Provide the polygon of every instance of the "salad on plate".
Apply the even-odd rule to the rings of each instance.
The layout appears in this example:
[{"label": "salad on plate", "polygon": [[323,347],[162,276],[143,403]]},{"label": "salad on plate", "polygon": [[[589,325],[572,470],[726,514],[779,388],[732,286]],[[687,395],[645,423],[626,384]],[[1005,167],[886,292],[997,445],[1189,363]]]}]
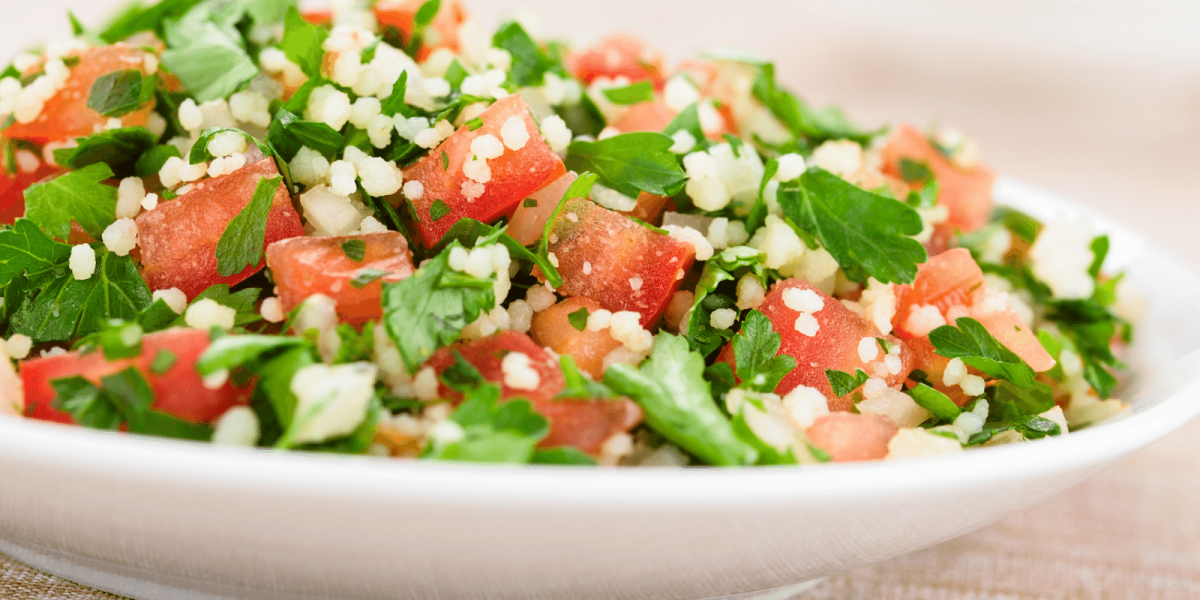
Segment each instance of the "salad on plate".
[{"label": "salad on plate", "polygon": [[580,465],[779,465],[909,458],[1062,435],[1123,413],[1128,407],[1113,396],[1139,304],[1121,275],[1101,271],[1110,243],[1081,220],[1043,221],[991,202],[995,172],[981,162],[976,142],[951,128],[861,128],[836,108],[813,106],[782,86],[771,62],[733,51],[715,51],[673,65],[635,36],[617,34],[580,47],[538,38],[518,20],[488,31],[456,0],[340,2],[330,11],[302,12],[290,0],[167,0],[129,9],[100,29],[70,19],[74,35],[16,55],[0,76],[0,354],[0,414],[119,432],[252,447],[441,460]]}]

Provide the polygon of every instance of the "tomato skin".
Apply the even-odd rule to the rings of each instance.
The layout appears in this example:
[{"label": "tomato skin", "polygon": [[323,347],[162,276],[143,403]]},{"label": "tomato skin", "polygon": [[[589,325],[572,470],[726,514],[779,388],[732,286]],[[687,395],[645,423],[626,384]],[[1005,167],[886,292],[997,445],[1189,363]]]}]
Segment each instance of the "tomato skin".
[{"label": "tomato skin", "polygon": [[[145,51],[122,43],[117,44],[90,48],[78,54],[80,61],[73,67],[65,85],[45,105],[38,117],[29,124],[14,123],[2,132],[3,136],[10,139],[21,139],[40,144],[88,136],[102,130],[109,118],[86,106],[92,85],[98,77],[113,71],[126,69],[143,70]],[[120,118],[123,126],[144,126],[155,105],[152,100],[148,105]]]},{"label": "tomato skin", "polygon": [[[20,375],[24,386],[27,412],[31,418],[70,424],[74,423],[71,416],[52,407],[56,395],[51,380],[79,375],[98,386],[102,377],[113,374],[133,365],[145,376],[155,394],[153,408],[190,422],[203,423],[214,421],[232,406],[247,404],[250,390],[238,389],[227,383],[216,390],[205,388],[194,366],[197,360],[210,344],[208,331],[193,329],[170,329],[143,336],[142,354],[132,358],[107,361],[100,350],[82,354],[78,351],[60,355],[30,359],[20,364]],[[161,349],[176,354],[177,361],[163,374],[155,374],[149,369]]]},{"label": "tomato skin", "polygon": [[[267,247],[266,264],[271,270],[280,302],[285,313],[290,311],[311,295],[321,293],[336,300],[338,316],[344,322],[356,324],[380,319],[382,315],[381,299],[382,283],[400,281],[415,272],[411,252],[403,235],[397,232],[385,232],[350,236],[316,237],[301,236],[280,240]],[[376,269],[390,273],[360,288],[354,287],[350,282],[362,269]],[[361,240],[365,246],[363,261],[356,261],[346,256],[341,244],[351,240]]]},{"label": "tomato skin", "polygon": [[[503,399],[523,398],[529,400],[535,409],[550,421],[550,434],[538,444],[542,447],[569,445],[591,454],[598,453],[603,442],[616,434],[627,432],[642,420],[641,408],[626,398],[611,400],[600,399],[594,400],[554,399],[564,388],[564,378],[556,360],[527,336],[516,331],[505,331],[489,337],[437,350],[425,364],[440,373],[454,363],[454,352],[460,353],[466,361],[475,366],[486,380],[501,384]],[[503,357],[510,352],[521,352],[530,357],[532,368],[538,372],[542,384],[535,390],[517,390],[504,385],[501,364]],[[460,394],[440,383],[439,395],[457,402],[462,399]]]},{"label": "tomato skin", "polygon": [[[882,334],[873,324],[805,281],[798,279],[788,279],[776,283],[769,292],[758,310],[770,319],[774,330],[782,336],[779,354],[793,357],[797,365],[781,381],[774,392],[784,395],[801,385],[812,387],[826,395],[830,411],[848,411],[852,404],[851,394],[840,398],[835,395],[826,375],[826,369],[833,369],[853,374],[856,370],[861,369],[874,378],[886,372],[885,382],[892,387],[900,385],[912,369],[913,355],[904,343],[894,336]],[[824,302],[823,308],[813,314],[820,326],[815,336],[810,337],[796,330],[795,323],[800,313],[786,306],[782,295],[789,289],[810,290],[820,295]],[[883,338],[900,348],[901,369],[894,375],[884,368],[884,354],[881,348],[875,360],[864,364],[858,353],[858,345],[864,337]],[[725,346],[717,359],[735,366],[731,342]]]},{"label": "tomato skin", "polygon": [[610,312],[631,311],[640,313],[642,327],[650,327],[659,319],[694,259],[696,253],[691,245],[638,224],[618,213],[599,206],[587,200],[577,198],[568,200],[555,224],[554,235],[558,237],[548,245],[558,262],[557,270],[565,282],[557,291],[566,295],[590,297]]},{"label": "tomato skin", "polygon": [[[446,48],[456,52],[460,49],[458,29],[468,18],[468,12],[459,0],[442,1],[440,9],[427,30],[417,58],[422,61],[435,49]],[[374,11],[382,31],[388,27],[394,27],[402,33],[404,41],[408,43],[414,28],[415,15],[425,0],[381,0],[375,4]]]},{"label": "tomato skin", "polygon": [[650,80],[656,88],[661,88],[664,81],[663,55],[635,36],[625,33],[618,33],[601,38],[587,48],[568,57],[568,67],[574,75],[588,84],[601,76],[610,78],[625,77],[632,82]]},{"label": "tomato skin", "polygon": [[602,308],[598,302],[584,297],[572,297],[534,315],[530,334],[536,343],[546,347],[558,354],[572,356],[580,370],[585,372],[598,381],[604,374],[603,361],[606,355],[623,344],[613,339],[608,330],[594,331],[585,330],[580,331],[571,325],[568,318],[570,314],[583,308],[592,313]]},{"label": "tomato skin", "polygon": [[954,165],[932,146],[922,133],[914,127],[904,124],[894,129],[883,150],[883,173],[900,177],[900,158],[925,162],[933,172],[940,187],[938,201],[949,209],[948,224],[964,232],[974,231],[986,224],[992,208],[992,190],[997,174],[985,165],[979,165],[971,169],[963,169]]},{"label": "tomato skin", "polygon": [[[469,217],[489,224],[511,214],[526,197],[562,176],[566,172],[562,161],[544,142],[524,100],[515,94],[496,101],[480,117],[484,125],[473,131],[465,124],[435,149],[404,171],[404,181],[420,181],[424,187],[422,198],[410,202],[418,218],[417,229],[426,247],[433,247],[457,220]],[[491,171],[491,180],[484,185],[484,194],[468,202],[462,191],[463,184],[469,181],[463,172],[463,164],[473,155],[469,147],[474,139],[488,133],[502,140],[501,127],[512,116],[520,117],[530,137],[520,150],[506,149],[501,156],[487,161]],[[450,211],[434,221],[430,210],[439,199]],[[398,205],[405,200],[398,194],[388,198],[393,205]]]},{"label": "tomato skin", "polygon": [[816,419],[806,432],[811,442],[829,454],[834,462],[852,462],[884,459],[888,452],[888,444],[898,431],[897,425],[888,417],[871,413],[856,414],[848,412],[831,412]]},{"label": "tomato skin", "polygon": [[[151,290],[179,288],[191,299],[210,286],[219,283],[235,284],[246,279],[263,267],[263,261],[228,277],[221,277],[217,270],[216,247],[229,222],[249,203],[259,179],[278,176],[278,172],[273,159],[268,157],[228,174],[200,182],[197,187],[173,200],[160,203],[154,210],[142,212],[136,219],[144,277]],[[285,185],[281,182],[273,199],[267,220],[264,241],[264,249],[275,241],[303,235],[303,228]]]},{"label": "tomato skin", "polygon": [[33,184],[59,173],[57,169],[39,161],[38,169],[30,173],[19,172],[11,176],[5,173],[0,168],[0,224],[11,224],[25,213],[24,191]]}]

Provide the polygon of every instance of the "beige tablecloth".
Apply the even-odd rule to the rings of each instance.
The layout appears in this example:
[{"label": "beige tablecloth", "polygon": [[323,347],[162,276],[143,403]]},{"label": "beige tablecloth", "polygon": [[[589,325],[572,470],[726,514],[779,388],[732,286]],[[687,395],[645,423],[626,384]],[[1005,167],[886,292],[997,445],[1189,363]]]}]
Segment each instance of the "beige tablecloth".
[{"label": "beige tablecloth", "polygon": [[[836,575],[799,600],[1193,600],[1200,598],[1200,470],[1200,423],[1199,419],[1123,463],[1070,490],[982,530],[925,551]],[[0,598],[7,600],[114,600],[118,597],[84,588],[39,572],[0,554]]]}]

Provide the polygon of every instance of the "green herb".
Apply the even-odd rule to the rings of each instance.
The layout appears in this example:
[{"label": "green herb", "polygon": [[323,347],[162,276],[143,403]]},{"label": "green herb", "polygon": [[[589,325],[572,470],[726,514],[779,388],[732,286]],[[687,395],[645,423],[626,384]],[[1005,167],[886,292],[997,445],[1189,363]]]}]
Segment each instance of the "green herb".
[{"label": "green herb", "polygon": [[249,267],[257,266],[261,261],[264,245],[267,218],[275,196],[280,188],[281,176],[270,178],[263,178],[257,183],[251,199],[246,205],[229,223],[219,239],[216,247],[217,269],[220,276],[227,277],[240,272]]},{"label": "green herb", "polygon": [[48,181],[31,186],[25,191],[26,207],[26,218],[37,224],[57,239],[66,240],[70,234],[71,221],[75,221],[94,239],[99,239],[105,228],[115,220],[115,210],[117,198],[117,188],[100,183],[114,176],[112,170],[106,163],[96,163],[67,173]]},{"label": "green herb", "polygon": [[372,268],[366,268],[358,271],[349,283],[356,288],[359,289],[391,273],[390,272]]},{"label": "green herb", "polygon": [[826,369],[825,373],[828,381],[835,395],[840,398],[848,395],[866,383],[869,378],[868,374],[858,368],[853,375],[839,370],[831,369]]},{"label": "green herb", "polygon": [[781,344],[781,335],[774,331],[770,319],[757,310],[750,310],[744,319],[739,334],[734,336],[732,343],[737,370],[736,374],[746,388],[759,392],[773,392],[783,378],[794,368],[796,363],[793,357],[785,355],[778,355]]},{"label": "green herb", "polygon": [[427,0],[423,2],[414,15],[414,25],[410,40],[406,48],[408,54],[415,57],[423,42],[424,33],[440,10],[441,6],[441,0]]},{"label": "green herb", "polygon": [[899,167],[901,178],[907,183],[923,183],[927,180],[934,177],[933,173],[927,163],[920,161],[902,157],[899,161]]},{"label": "green herb", "polygon": [[351,260],[357,262],[361,262],[364,260],[366,247],[363,240],[355,238],[343,242],[340,247],[346,257]]},{"label": "green herb", "polygon": [[233,23],[221,24],[208,20],[209,15],[205,9],[208,3],[203,3],[180,19],[166,22],[165,37],[168,48],[159,56],[162,62],[193,95],[198,103],[223,98],[238,90],[244,84],[258,74],[259,69],[244,47],[244,42]]},{"label": "green herb", "polygon": [[398,114],[409,116],[411,112],[404,100],[407,87],[407,71],[402,71],[397,81],[393,84],[391,94],[381,103],[381,113],[387,116],[394,116]]},{"label": "green herb", "polygon": [[674,143],[672,138],[664,134],[652,132],[637,132],[617,135],[593,142],[576,141],[569,144],[566,162],[567,168],[578,172],[589,171],[597,173],[606,185],[631,198],[636,198],[641,190],[657,195],[673,196],[683,188],[686,177],[675,155],[669,150]]},{"label": "green herb", "polygon": [[204,130],[192,146],[188,159],[188,163],[195,164],[212,160],[214,156],[208,150],[208,145],[212,138],[219,134],[226,133],[232,133],[240,135],[246,139],[248,147],[252,145],[257,147],[266,155],[270,156],[272,152],[270,148],[261,143],[245,131],[235,128],[215,127]]},{"label": "green herb", "polygon": [[915,279],[918,265],[926,260],[927,254],[922,244],[911,237],[920,233],[924,226],[917,212],[903,203],[864,190],[823,169],[814,167],[801,176],[799,187],[784,186],[779,189],[778,199],[784,214],[801,229],[816,237],[852,280],[864,283],[869,275],[882,282],[909,283]]},{"label": "green herb", "polygon": [[971,436],[966,445],[970,446],[982,444],[988,441],[997,434],[1010,430],[1018,430],[1025,439],[1038,439],[1048,436],[1061,435],[1061,427],[1055,422],[1040,416],[1030,416],[1016,421],[1007,421],[986,423],[981,431]]},{"label": "green herb", "polygon": [[1117,331],[1118,320],[1109,310],[1093,299],[1083,300],[1059,300],[1050,303],[1045,318],[1056,325],[1081,359],[1084,366],[1084,378],[1102,399],[1110,398],[1117,384],[1116,377],[1110,372],[1110,368],[1120,368],[1124,366],[1112,352],[1111,342]]},{"label": "green herb", "polygon": [[1026,243],[1031,244],[1036,240],[1042,228],[1042,223],[1035,218],[1018,210],[1007,207],[996,207],[994,218],[1003,224],[1015,236]]},{"label": "green herb", "polygon": [[536,255],[538,263],[550,284],[555,287],[561,286],[563,281],[557,270],[549,260],[549,239],[554,230],[560,215],[569,201],[579,198],[587,198],[598,177],[595,173],[583,172],[573,181],[566,191],[547,221],[537,247]]},{"label": "green herb", "polygon": [[322,122],[300,120],[298,116],[282,107],[277,113],[268,131],[267,141],[279,154],[283,160],[290,161],[302,147],[307,147],[318,152],[328,160],[333,161],[340,156],[345,140],[341,134],[328,125]]},{"label": "green herb", "polygon": [[137,160],[134,166],[134,175],[144,178],[158,173],[169,158],[174,157],[181,158],[178,148],[169,144],[151,146],[143,152]]},{"label": "green herb", "polygon": [[26,299],[12,316],[10,324],[13,333],[22,333],[31,337],[36,342],[73,340],[98,330],[103,319],[132,319],[143,309],[151,304],[151,295],[132,258],[113,254],[101,244],[93,244],[96,254],[96,270],[90,278],[80,281],[70,275],[64,261],[55,271],[62,273],[47,279],[52,274],[48,272],[41,279],[34,295]]},{"label": "green herb", "polygon": [[169,18],[177,18],[204,0],[163,0],[148,7],[134,5],[101,32],[99,38],[107,43],[111,44],[121,41],[140,31],[152,30],[161,33],[164,21]]},{"label": "green herb", "polygon": [[653,95],[654,89],[652,83],[647,80],[633,83],[622,87],[606,88],[601,91],[607,99],[614,104],[623,105],[629,105],[653,100]]},{"label": "green herb", "polygon": [[929,333],[929,339],[938,354],[947,358],[959,358],[966,364],[993,378],[1008,380],[1020,387],[1027,387],[1033,385],[1035,373],[1020,357],[1004,346],[992,336],[982,324],[972,318],[964,317],[956,320],[957,327],[947,326],[938,327]]},{"label": "green herb", "polygon": [[1094,280],[1099,278],[1101,269],[1109,251],[1110,247],[1110,241],[1107,235],[1103,235],[1094,238],[1090,246],[1094,256],[1093,262],[1089,267],[1088,272]]},{"label": "green herb", "polygon": [[[442,426],[432,434],[421,457],[433,459],[501,463],[528,463],[533,457],[536,446],[549,432],[549,422],[536,412],[528,400],[514,398],[500,403],[501,389],[499,385],[481,381],[476,370],[470,378],[474,383],[467,384],[459,377],[448,376],[449,370],[442,377],[443,382],[464,394],[463,401],[447,421],[459,426],[461,434],[446,438],[438,434],[447,427]],[[458,355],[456,355],[458,372],[475,370]]]},{"label": "green herb", "polygon": [[523,28],[516,21],[509,21],[501,26],[492,38],[492,46],[506,50],[512,57],[512,65],[508,74],[508,82],[517,87],[523,87],[540,85],[544,81],[545,73],[553,69],[557,63],[546,54]]},{"label": "green herb", "polygon": [[691,347],[705,356],[709,355],[734,335],[730,330],[713,328],[710,323],[711,311],[722,306],[714,306],[710,300],[723,296],[715,294],[718,286],[724,282],[737,280],[738,272],[745,271],[753,274],[765,285],[766,275],[763,265],[766,258],[765,253],[746,246],[736,246],[721,251],[706,262],[694,292],[695,296],[687,327],[687,337]]},{"label": "green herb", "polygon": [[446,216],[452,210],[445,202],[440,199],[435,199],[430,208],[430,213],[431,219],[435,222]]},{"label": "green herb", "polygon": [[706,142],[706,137],[704,133],[699,119],[698,104],[692,103],[677,114],[668,125],[664,128],[663,132],[665,135],[672,136],[680,131],[686,131],[697,141],[697,149],[702,149]]},{"label": "green herb", "polygon": [[589,317],[589,313],[586,307],[585,307],[573,312],[568,315],[568,320],[571,326],[577,330],[582,332],[586,329]]},{"label": "green herb", "polygon": [[538,204],[537,200],[533,198],[526,198],[523,202],[523,206],[526,208],[537,208]]},{"label": "green herb", "polygon": [[171,415],[151,408],[154,401],[154,393],[144,375],[132,366],[119,372],[103,377],[99,387],[78,376],[51,381],[56,393],[54,407],[69,413],[78,424],[93,428],[115,430],[123,423],[127,424],[128,431],[134,433],[200,441],[208,441],[212,435],[212,426],[186,422]]},{"label": "green herb", "polygon": [[755,231],[764,225],[768,210],[765,194],[768,185],[778,172],[779,164],[777,158],[770,158],[764,166],[764,174],[761,180],[755,200],[746,218],[745,224],[748,231]]},{"label": "green herb", "polygon": [[452,62],[443,76],[452,87],[454,89],[460,89],[463,81],[471,74],[461,65],[457,59]]},{"label": "green herb", "polygon": [[778,436],[763,438],[752,424],[762,423],[763,419],[748,419],[748,413],[757,413],[757,416],[769,419],[762,401],[750,393],[740,396],[740,402],[726,405],[732,415],[732,423],[733,429],[738,438],[754,449],[758,457],[755,464],[764,465],[795,465],[797,461],[792,443],[797,440],[794,435],[785,440],[779,440]]},{"label": "green herb", "polygon": [[345,364],[357,362],[372,362],[374,354],[374,329],[372,322],[365,325],[360,333],[353,325],[342,323],[337,328],[337,333],[341,341],[340,345],[333,359],[332,364]]},{"label": "green herb", "polygon": [[76,139],[77,146],[69,148],[61,148],[54,151],[55,162],[68,169],[77,169],[96,163],[106,163],[112,168],[113,172],[127,174],[135,171],[134,162],[141,163],[139,158],[148,150],[154,147],[158,137],[143,127],[123,127]]},{"label": "green herb", "polygon": [[299,66],[304,73],[310,77],[319,77],[325,53],[322,46],[328,35],[328,30],[306,22],[294,6],[288,6],[284,21],[285,28],[283,37],[279,47],[286,55],[289,60]]},{"label": "green herb", "polygon": [[918,405],[929,411],[941,422],[952,422],[962,413],[962,409],[955,405],[949,397],[926,384],[922,383],[909,390],[908,393]]},{"label": "green herb", "polygon": [[616,397],[610,388],[601,383],[594,381],[579,370],[572,356],[565,354],[560,357],[560,364],[564,377],[564,389],[555,396],[556,400],[572,398],[577,399],[606,399]]},{"label": "green herb", "polygon": [[97,331],[81,338],[75,342],[75,347],[87,349],[101,348],[106,359],[110,361],[138,356],[142,353],[142,342],[144,330],[138,323],[117,319],[106,319],[101,322]]},{"label": "green herb", "polygon": [[154,359],[150,367],[152,373],[158,375],[163,375],[168,371],[176,364],[178,357],[175,353],[167,349],[160,349],[156,354]]},{"label": "green herb", "polygon": [[441,150],[440,153],[442,167],[445,172],[448,168],[449,162],[449,158],[447,153],[443,150]]},{"label": "green herb", "polygon": [[[70,258],[71,246],[54,240],[28,219],[18,218],[11,229],[0,230],[0,285],[4,285],[15,278],[25,274],[33,278],[63,267]],[[9,302],[6,298],[5,304],[8,308]]]},{"label": "green herb", "polygon": [[107,73],[96,78],[90,89],[86,106],[106,117],[113,118],[123,116],[132,112],[154,99],[157,76],[153,75],[144,76],[140,70],[128,69]]},{"label": "green herb", "polygon": [[214,340],[197,360],[196,369],[199,374],[205,377],[221,370],[231,370],[240,366],[259,361],[264,357],[288,349],[306,346],[309,342],[300,337],[268,335],[227,335]]},{"label": "green herb", "polygon": [[1050,386],[1040,382],[1036,382],[1031,386],[1021,387],[1006,381],[1000,381],[996,385],[988,387],[989,409],[990,416],[1002,421],[1017,421],[1024,417],[1041,414],[1054,408],[1055,404],[1053,390]]},{"label": "green herb", "polygon": [[390,335],[397,346],[410,372],[414,374],[436,349],[453,343],[466,325],[476,320],[482,312],[489,310],[495,305],[493,289],[494,278],[478,279],[450,269],[448,263],[449,253],[461,244],[453,241],[448,247],[423,265],[411,276],[398,282],[384,284],[382,298],[384,321]]},{"label": "green herb", "polygon": [[530,462],[532,464],[584,466],[595,466],[599,464],[594,458],[574,447],[568,446],[555,446],[557,447],[540,448],[536,449]]},{"label": "green herb", "polygon": [[465,123],[470,131],[474,131],[478,129],[484,125],[482,118],[477,117],[470,120]]},{"label": "green herb", "polygon": [[652,355],[639,369],[620,363],[609,366],[603,382],[616,392],[628,396],[643,407],[648,425],[672,442],[711,464],[718,465],[736,465],[753,464],[757,459],[757,452],[737,437],[730,422],[714,402],[708,382],[703,377],[704,359],[700,354],[690,351],[687,342],[681,337],[660,333],[656,337]]}]

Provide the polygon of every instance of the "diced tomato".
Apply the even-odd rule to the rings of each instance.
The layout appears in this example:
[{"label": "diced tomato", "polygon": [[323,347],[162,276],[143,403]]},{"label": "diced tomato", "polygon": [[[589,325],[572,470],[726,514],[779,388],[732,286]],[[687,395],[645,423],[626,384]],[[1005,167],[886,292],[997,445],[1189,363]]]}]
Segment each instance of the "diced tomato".
[{"label": "diced tomato", "polygon": [[25,210],[24,197],[24,191],[32,185],[57,173],[56,169],[39,161],[39,167],[34,171],[29,173],[19,172],[11,176],[7,175],[0,167],[0,224],[11,224],[18,218],[24,215]]},{"label": "diced tomato", "polygon": [[[422,46],[417,58],[422,61],[435,49],[446,48],[457,52],[460,48],[458,29],[467,20],[468,14],[460,0],[445,0],[430,25],[425,31]],[[402,33],[404,42],[408,43],[414,28],[415,15],[425,0],[381,0],[375,4],[374,11],[381,28],[394,27]]]},{"label": "diced tomato", "polygon": [[[247,278],[262,268],[262,261],[231,276],[221,277],[217,270],[216,246],[230,221],[249,203],[259,180],[279,175],[274,160],[268,157],[228,174],[202,181],[192,190],[173,200],[160,203],[154,210],[143,212],[136,218],[144,277],[152,290],[179,288],[191,299],[210,286],[219,283],[235,284]],[[264,239],[264,248],[279,240],[303,235],[303,227],[285,186],[281,181],[268,214]]]},{"label": "diced tomato", "polygon": [[[71,73],[64,87],[45,103],[43,110],[35,120],[28,124],[15,123],[3,131],[4,138],[28,140],[39,144],[51,141],[62,141],[91,135],[104,129],[109,118],[86,106],[92,85],[98,77],[113,71],[131,69],[142,71],[146,51],[120,43],[108,46],[93,47],[79,54],[79,63],[71,68]],[[123,126],[144,126],[153,108],[152,100],[148,105],[120,118]]]},{"label": "diced tomato", "polygon": [[911,285],[897,286],[897,310],[893,322],[898,336],[905,339],[924,337],[929,331],[909,331],[909,315],[921,305],[935,306],[950,325],[956,317],[967,316],[977,320],[1002,344],[1018,355],[1036,371],[1044,371],[1054,367],[1054,360],[1045,350],[1030,327],[1010,308],[995,308],[1001,299],[985,282],[982,271],[966,249],[957,247],[932,257],[919,267],[917,277]]},{"label": "diced tomato", "polygon": [[883,459],[888,454],[888,444],[898,431],[897,425],[888,417],[871,413],[856,414],[848,412],[832,412],[817,418],[805,432],[811,442],[829,454],[834,462],[851,462]]},{"label": "diced tomato", "polygon": [[[289,312],[309,296],[319,293],[329,296],[337,302],[337,311],[342,321],[355,324],[382,318],[381,297],[382,281],[393,282],[406,278],[414,272],[411,252],[403,235],[397,232],[384,232],[340,237],[294,237],[278,241],[267,247],[266,254],[267,266],[271,269],[280,302],[284,311]],[[384,271],[388,274],[361,287],[355,287],[350,281],[365,269]],[[360,262],[348,257],[341,245],[351,240],[361,240],[365,246],[363,258]]]},{"label": "diced tomato", "polygon": [[914,368],[919,369],[927,375],[928,383],[935,389],[946,395],[958,406],[962,407],[975,398],[963,392],[959,385],[947,386],[942,383],[943,374],[950,359],[937,354],[927,335],[906,341],[914,356]]},{"label": "diced tomato", "polygon": [[642,327],[650,327],[659,319],[694,259],[694,248],[689,244],[656,232],[617,213],[580,198],[569,199],[555,224],[554,234],[557,238],[550,241],[549,248],[558,262],[557,269],[565,283],[556,290],[566,295],[591,298],[610,311],[634,311],[640,313]]},{"label": "diced tomato", "polygon": [[509,222],[506,232],[523,245],[530,245],[540,240],[543,234],[545,225],[567,190],[578,176],[573,172],[567,172],[556,180],[530,195],[528,199],[519,203]]},{"label": "diced tomato", "polygon": [[[827,368],[853,374],[859,368],[872,377],[880,377],[893,387],[900,385],[912,369],[913,357],[909,349],[896,337],[882,334],[876,326],[807,282],[799,279],[788,279],[775,283],[758,310],[771,320],[773,329],[781,335],[781,347],[778,354],[792,356],[796,363],[795,368],[784,377],[775,392],[783,396],[801,384],[821,391],[829,401],[829,409],[833,411],[849,410],[852,404],[851,394],[840,398],[835,395],[826,375]],[[813,314],[819,325],[817,333],[811,337],[797,330],[796,325],[800,313],[785,305],[783,298],[784,292],[789,289],[810,290],[819,295],[824,303],[823,308]],[[899,348],[900,367],[895,374],[887,369],[884,351],[880,348],[874,360],[864,364],[859,355],[859,344],[865,338],[884,338]],[[718,359],[733,364],[732,343],[726,345]]]},{"label": "diced tomato", "polygon": [[[404,172],[405,181],[420,181],[424,188],[421,199],[411,201],[419,221],[417,228],[426,247],[433,247],[457,220],[469,217],[489,224],[511,214],[526,197],[560,177],[565,171],[562,161],[544,142],[524,100],[515,94],[497,101],[480,116],[483,124],[473,131],[466,123],[440,145]],[[468,179],[463,172],[464,163],[474,155],[470,149],[472,140],[488,133],[502,140],[501,129],[510,117],[518,117],[524,124],[530,138],[520,150],[506,149],[501,156],[487,161],[492,175],[481,196],[468,200],[463,190],[464,185],[480,185]],[[436,220],[430,212],[436,204],[444,212]],[[404,199],[398,194],[389,199],[394,204],[398,204]]]},{"label": "diced tomato", "polygon": [[[102,377],[116,373],[133,365],[147,378],[155,396],[153,408],[191,422],[203,423],[213,421],[231,407],[248,402],[249,390],[239,389],[227,383],[214,391],[206,388],[195,368],[196,361],[209,345],[209,332],[195,329],[171,329],[143,336],[141,355],[132,358],[107,361],[100,350],[83,354],[76,352],[32,359],[21,363],[20,374],[23,382],[28,415],[33,418],[70,424],[74,422],[70,415],[54,408],[52,404],[56,396],[51,380],[79,375],[98,386]],[[173,353],[177,361],[163,374],[155,374],[150,368],[161,350]]]},{"label": "diced tomato", "polygon": [[619,120],[611,125],[624,133],[647,131],[652,132],[662,132],[676,116],[676,111],[667,106],[664,100],[660,98],[652,101],[642,102],[632,105]]},{"label": "diced tomato", "polygon": [[602,76],[613,79],[624,77],[633,82],[645,80],[650,80],[658,89],[663,83],[663,55],[635,36],[624,33],[618,33],[601,38],[587,48],[568,57],[568,65],[573,74],[586,83],[590,83],[595,79]]},{"label": "diced tomato", "polygon": [[641,192],[636,199],[636,206],[632,211],[622,212],[621,214],[632,217],[651,224],[660,225],[663,212],[672,201],[670,197],[657,195],[646,192]]},{"label": "diced tomato", "polygon": [[976,230],[986,224],[992,207],[992,190],[997,173],[982,164],[970,169],[962,169],[953,164],[927,140],[920,131],[909,125],[902,125],[894,129],[883,151],[883,172],[895,176],[900,176],[900,159],[905,158],[926,163],[934,173],[940,187],[938,201],[949,209],[949,224],[964,232]]},{"label": "diced tomato", "polygon": [[534,315],[530,334],[535,342],[548,348],[558,354],[572,356],[579,368],[598,380],[604,375],[604,357],[623,344],[613,339],[608,330],[594,331],[576,329],[569,321],[569,315],[583,309],[587,310],[589,314],[602,308],[598,302],[585,297],[572,297]]},{"label": "diced tomato", "polygon": [[333,18],[333,13],[332,9],[306,9],[301,13],[301,17],[307,22],[313,25],[322,26],[328,26],[332,24]]},{"label": "diced tomato", "polygon": [[[564,379],[556,360],[527,336],[516,331],[506,331],[486,338],[437,350],[425,364],[440,373],[454,363],[454,352],[458,352],[481,373],[486,380],[501,384],[503,399],[527,398],[536,410],[550,421],[550,434],[539,444],[543,447],[569,445],[596,455],[604,442],[615,434],[627,432],[640,422],[642,415],[640,407],[628,399],[604,400],[553,399],[564,389]],[[539,374],[540,384],[536,390],[516,390],[505,384],[501,365],[504,356],[511,352],[522,352],[531,358],[531,367]],[[460,399],[461,395],[441,384],[439,393],[442,398]]]}]

